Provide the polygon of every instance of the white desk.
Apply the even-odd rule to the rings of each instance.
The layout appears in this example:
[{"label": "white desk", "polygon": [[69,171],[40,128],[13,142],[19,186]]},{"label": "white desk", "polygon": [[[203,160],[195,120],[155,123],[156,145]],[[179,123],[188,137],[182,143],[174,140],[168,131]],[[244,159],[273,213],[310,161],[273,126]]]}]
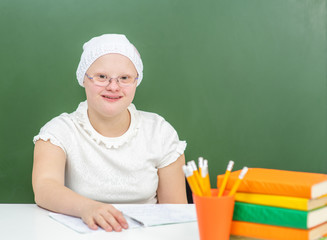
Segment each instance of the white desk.
[{"label": "white desk", "polygon": [[[125,230],[122,232],[98,232],[87,234],[80,234],[56,221],[52,219],[48,216],[48,211],[40,208],[34,204],[0,204],[0,227],[1,239],[10,240],[63,240],[100,240],[104,239],[117,240],[185,240],[199,240],[198,227],[196,222],[141,228]],[[232,237],[231,239],[240,240],[246,238],[236,237]]]}]

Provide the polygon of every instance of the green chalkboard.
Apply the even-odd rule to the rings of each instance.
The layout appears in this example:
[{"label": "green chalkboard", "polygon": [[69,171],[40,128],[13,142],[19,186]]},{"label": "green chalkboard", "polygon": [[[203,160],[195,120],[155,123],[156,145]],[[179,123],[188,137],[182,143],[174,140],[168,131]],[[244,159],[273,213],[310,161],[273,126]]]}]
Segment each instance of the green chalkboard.
[{"label": "green chalkboard", "polygon": [[63,112],[73,112],[79,103],[85,99],[84,89],[77,84],[75,73],[84,42],[94,36],[106,33],[124,33],[136,45],[142,56],[144,64],[144,78],[137,91],[134,103],[138,109],[160,113],[178,130],[180,138],[187,141],[186,159],[191,160],[203,156],[209,160],[210,174],[212,185],[216,185],[216,175],[223,173],[229,160],[235,160],[235,170],[244,166],[327,173],[327,4],[326,0],[199,0],[161,0],[157,1],[143,0],[60,0],[54,1],[32,0],[1,0],[0,5],[1,52],[0,57],[1,74],[0,87],[1,106],[0,129],[0,203],[33,203],[33,194],[31,186],[31,176],[33,156],[33,137],[46,122]]}]

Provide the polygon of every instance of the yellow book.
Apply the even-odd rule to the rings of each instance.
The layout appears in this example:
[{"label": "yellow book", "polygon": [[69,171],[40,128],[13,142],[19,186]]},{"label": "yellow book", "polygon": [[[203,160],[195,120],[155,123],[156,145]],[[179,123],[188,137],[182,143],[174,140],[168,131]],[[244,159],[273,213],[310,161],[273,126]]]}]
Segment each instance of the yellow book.
[{"label": "yellow book", "polygon": [[275,195],[260,194],[250,193],[244,193],[238,192],[235,196],[235,201],[244,202],[254,204],[264,205],[278,207],[294,209],[299,210],[307,211],[327,205],[327,195],[325,195],[319,198],[313,199],[308,199],[304,198],[294,197]]}]

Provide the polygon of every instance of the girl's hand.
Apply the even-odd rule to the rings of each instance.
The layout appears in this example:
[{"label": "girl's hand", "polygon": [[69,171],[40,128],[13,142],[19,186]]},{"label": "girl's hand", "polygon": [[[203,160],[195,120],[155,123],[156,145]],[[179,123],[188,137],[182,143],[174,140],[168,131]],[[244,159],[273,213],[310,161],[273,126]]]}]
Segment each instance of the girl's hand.
[{"label": "girl's hand", "polygon": [[105,231],[109,232],[114,231],[119,232],[123,230],[128,228],[127,222],[122,213],[113,206],[111,204],[107,204],[99,202],[93,202],[90,204],[86,205],[83,209],[81,213],[81,217],[83,221],[87,224],[90,229],[97,230],[99,226],[105,230]]}]

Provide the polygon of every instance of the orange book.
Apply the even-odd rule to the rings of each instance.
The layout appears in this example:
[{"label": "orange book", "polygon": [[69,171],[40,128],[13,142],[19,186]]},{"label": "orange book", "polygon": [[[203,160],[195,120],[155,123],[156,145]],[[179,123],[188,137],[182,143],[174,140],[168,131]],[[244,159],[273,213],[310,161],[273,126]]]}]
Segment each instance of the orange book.
[{"label": "orange book", "polygon": [[[249,168],[249,169],[238,189],[238,192],[256,193],[265,194],[287,196],[307,198],[310,199],[319,197],[323,195],[327,194],[327,174],[303,172],[258,168]],[[225,189],[230,190],[237,179],[241,170],[240,170],[231,173]],[[218,188],[222,183],[224,175],[217,175],[217,184]]]},{"label": "orange book", "polygon": [[254,238],[266,239],[277,240],[289,240],[293,239],[300,240],[313,240],[317,239],[321,237],[327,233],[327,222],[324,223],[316,227],[309,229],[301,229],[275,226],[271,225],[261,224],[239,221],[232,221],[231,235],[236,235]]}]

